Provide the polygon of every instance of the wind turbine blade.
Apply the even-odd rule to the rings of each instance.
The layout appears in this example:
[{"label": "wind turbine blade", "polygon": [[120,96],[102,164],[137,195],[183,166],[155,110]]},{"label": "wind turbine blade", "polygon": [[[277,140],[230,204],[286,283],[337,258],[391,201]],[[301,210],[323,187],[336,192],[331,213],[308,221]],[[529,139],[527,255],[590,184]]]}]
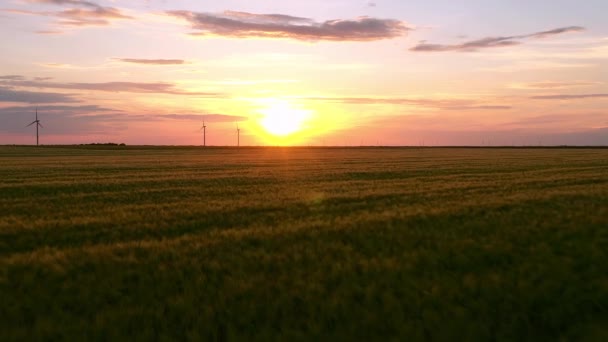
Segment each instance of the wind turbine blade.
[{"label": "wind turbine blade", "polygon": [[38,123],[38,127],[39,126],[42,128],[44,128],[42,124]]},{"label": "wind turbine blade", "polygon": [[36,121],[33,122],[26,126],[27,127],[28,127],[38,122]]}]

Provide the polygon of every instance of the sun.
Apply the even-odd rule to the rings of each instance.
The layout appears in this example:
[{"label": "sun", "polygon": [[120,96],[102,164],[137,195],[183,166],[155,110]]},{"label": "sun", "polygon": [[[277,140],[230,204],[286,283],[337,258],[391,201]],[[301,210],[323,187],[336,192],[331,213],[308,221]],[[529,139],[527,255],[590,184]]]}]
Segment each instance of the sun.
[{"label": "sun", "polygon": [[296,107],[292,104],[286,101],[280,100],[273,100],[264,108],[260,110],[261,116],[259,123],[266,132],[274,136],[281,137],[285,137],[301,131],[310,115],[311,111]]}]

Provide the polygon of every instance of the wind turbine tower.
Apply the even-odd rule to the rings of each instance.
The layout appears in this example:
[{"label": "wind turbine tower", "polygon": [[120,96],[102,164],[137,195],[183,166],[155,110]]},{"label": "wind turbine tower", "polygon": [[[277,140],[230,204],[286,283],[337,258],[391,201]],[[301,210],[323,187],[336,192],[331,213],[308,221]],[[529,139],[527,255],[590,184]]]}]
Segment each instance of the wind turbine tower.
[{"label": "wind turbine tower", "polygon": [[206,147],[206,128],[207,126],[205,125],[205,121],[203,121],[203,125],[201,129],[203,132],[203,146]]},{"label": "wind turbine tower", "polygon": [[36,146],[39,146],[39,127],[43,128],[37,115],[37,109],[36,107],[35,121],[34,121],[25,127],[28,127],[35,124],[36,124]]},{"label": "wind turbine tower", "polygon": [[240,147],[240,129],[238,123],[237,124],[237,147]]}]

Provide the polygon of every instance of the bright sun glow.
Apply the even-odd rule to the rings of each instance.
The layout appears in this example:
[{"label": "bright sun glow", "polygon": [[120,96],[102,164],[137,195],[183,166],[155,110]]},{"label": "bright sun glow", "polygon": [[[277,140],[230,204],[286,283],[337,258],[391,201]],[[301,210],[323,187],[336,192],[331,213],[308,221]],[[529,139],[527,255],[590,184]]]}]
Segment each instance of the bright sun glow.
[{"label": "bright sun glow", "polygon": [[260,121],[260,125],[271,135],[282,137],[288,136],[297,132],[303,129],[305,122],[310,116],[310,111],[292,106],[289,102],[276,100],[270,103],[267,107],[258,111],[263,115]]}]

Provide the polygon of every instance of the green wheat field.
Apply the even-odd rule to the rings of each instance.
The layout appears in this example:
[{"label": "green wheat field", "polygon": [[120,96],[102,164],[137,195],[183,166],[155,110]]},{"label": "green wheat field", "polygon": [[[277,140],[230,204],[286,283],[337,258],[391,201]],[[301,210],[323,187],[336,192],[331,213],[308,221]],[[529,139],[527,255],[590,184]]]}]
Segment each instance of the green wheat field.
[{"label": "green wheat field", "polygon": [[608,149],[480,148],[249,148],[149,147],[22,147],[0,146],[0,341],[63,340],[210,340],[288,341],[297,340],[504,341],[608,341]]}]

